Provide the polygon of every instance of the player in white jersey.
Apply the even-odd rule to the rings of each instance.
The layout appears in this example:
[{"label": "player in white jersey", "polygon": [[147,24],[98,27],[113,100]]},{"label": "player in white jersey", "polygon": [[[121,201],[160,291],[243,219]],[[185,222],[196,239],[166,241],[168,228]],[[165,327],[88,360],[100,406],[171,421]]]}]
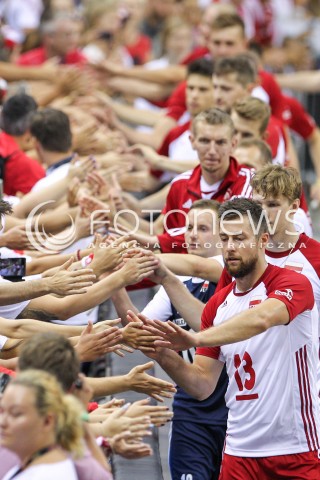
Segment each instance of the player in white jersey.
[{"label": "player in white jersey", "polygon": [[[199,399],[205,399],[216,386],[217,379],[225,361],[229,378],[229,383],[226,398],[229,409],[227,437],[220,480],[320,479],[320,462],[318,455],[320,432],[320,420],[317,405],[316,372],[318,358],[318,319],[311,285],[306,276],[267,264],[265,257],[265,248],[268,241],[267,225],[260,206],[250,199],[235,199],[222,205],[218,211],[221,219],[220,234],[226,268],[236,280],[210,299],[202,314],[202,331],[198,333],[186,332],[170,322],[166,323],[144,319],[146,329],[163,337],[163,341],[157,341],[155,351],[152,355],[175,381],[191,395]],[[170,349],[181,350],[192,346],[198,347],[194,364],[188,365]]]},{"label": "player in white jersey", "polygon": [[[310,280],[318,309],[320,313],[320,243],[304,234],[296,231],[293,221],[293,216],[299,207],[299,199],[301,194],[302,184],[298,171],[292,169],[274,165],[265,167],[256,174],[252,181],[254,200],[260,203],[267,214],[270,226],[269,230],[270,236],[266,250],[266,258],[268,263],[304,274]],[[320,397],[320,364],[318,370],[318,391]],[[319,339],[319,360],[320,358],[320,337]],[[320,336],[320,316],[319,318],[319,338]]]}]

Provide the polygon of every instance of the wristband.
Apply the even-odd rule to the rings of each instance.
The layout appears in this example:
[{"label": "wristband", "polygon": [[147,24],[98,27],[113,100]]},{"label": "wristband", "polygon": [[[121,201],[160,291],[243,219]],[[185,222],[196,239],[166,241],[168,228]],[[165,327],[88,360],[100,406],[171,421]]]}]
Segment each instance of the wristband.
[{"label": "wristband", "polygon": [[108,439],[105,438],[101,436],[99,437],[97,437],[96,440],[97,444],[102,448],[106,456],[110,456],[113,453],[112,450],[111,446],[108,440]]},{"label": "wristband", "polygon": [[81,261],[81,266],[84,268],[88,266],[92,261],[94,257],[94,254],[92,253],[88,256],[84,257]]},{"label": "wristband", "polygon": [[81,255],[80,254],[81,250],[79,248],[76,253],[76,259],[79,261],[81,261]]},{"label": "wristband", "polygon": [[90,416],[89,418],[89,413],[85,412],[84,411],[81,415],[81,420],[84,422],[89,422]]}]

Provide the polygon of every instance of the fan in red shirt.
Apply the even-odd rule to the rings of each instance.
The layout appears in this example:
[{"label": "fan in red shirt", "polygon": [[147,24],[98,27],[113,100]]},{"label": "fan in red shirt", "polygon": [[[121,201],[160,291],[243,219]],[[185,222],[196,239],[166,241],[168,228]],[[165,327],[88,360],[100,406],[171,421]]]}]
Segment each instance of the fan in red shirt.
[{"label": "fan in red shirt", "polygon": [[65,64],[82,64],[86,62],[86,58],[78,48],[80,37],[80,27],[79,22],[71,18],[58,16],[55,18],[42,24],[42,34],[43,46],[32,50],[23,54],[18,58],[17,63],[20,65],[30,66],[35,65],[41,65],[49,59],[54,57],[58,58],[60,63]]},{"label": "fan in red shirt", "polygon": [[37,110],[37,105],[33,98],[27,95],[22,94],[12,96],[4,103],[1,115],[0,152],[0,176],[3,180],[4,194],[14,196],[18,193],[28,193],[36,182],[45,176],[45,171],[37,161],[29,157],[24,151],[33,147],[33,138],[29,130],[31,122],[32,114]]}]

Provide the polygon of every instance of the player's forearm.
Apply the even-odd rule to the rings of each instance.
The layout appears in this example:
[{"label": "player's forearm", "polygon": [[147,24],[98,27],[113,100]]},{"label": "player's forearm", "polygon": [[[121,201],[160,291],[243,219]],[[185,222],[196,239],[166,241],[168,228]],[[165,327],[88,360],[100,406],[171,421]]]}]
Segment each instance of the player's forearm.
[{"label": "player's forearm", "polygon": [[291,89],[297,91],[304,92],[315,93],[320,91],[320,71],[306,71],[304,72],[296,72],[292,74],[280,74],[276,75],[276,79],[279,84],[282,88],[286,88]]},{"label": "player's forearm", "polygon": [[162,262],[176,275],[194,276],[217,283],[221,275],[222,269],[221,265],[217,261],[191,254],[181,256],[181,254],[173,254],[170,253],[166,254],[158,254]]},{"label": "player's forearm", "polygon": [[132,78],[139,79],[145,81],[158,83],[163,85],[167,85],[169,83],[177,83],[181,82],[185,79],[186,71],[186,67],[181,65],[176,65],[174,66],[169,66],[165,68],[161,69],[149,70],[143,67],[138,66],[130,69],[125,69],[122,73],[122,75],[128,78]]},{"label": "player's forearm", "polygon": [[[269,306],[263,305],[265,302],[254,308],[242,312],[236,315],[219,325],[200,332],[194,335],[194,347],[210,347],[226,345],[243,341],[265,332],[269,328],[273,326],[283,324],[289,322],[289,316],[285,306],[277,300],[280,304]],[[283,316],[285,310],[285,317]]]},{"label": "player's forearm", "polygon": [[175,84],[166,85],[154,83],[147,81],[139,80],[131,78],[118,77],[114,77],[108,81],[108,85],[116,91],[122,93],[137,97],[141,97],[153,101],[157,101],[166,99],[171,93],[175,86]]},{"label": "player's forearm", "polygon": [[179,160],[171,159],[165,156],[159,155],[158,156],[157,163],[153,165],[153,167],[163,171],[166,171],[176,173],[182,173],[188,170],[194,169],[199,163],[197,160]]},{"label": "player's forearm", "polygon": [[122,120],[131,123],[131,124],[142,125],[153,127],[163,116],[160,112],[153,112],[153,111],[137,109],[129,105],[125,105],[118,102],[113,102],[112,105],[113,109],[118,116]]},{"label": "player's forearm", "polygon": [[111,298],[118,315],[121,319],[121,322],[123,326],[127,325],[128,322],[127,317],[127,311],[130,310],[135,311],[133,312],[138,313],[138,309],[135,307],[130,298],[126,290],[123,288],[114,293]]},{"label": "player's forearm", "polygon": [[168,273],[161,283],[165,289],[171,301],[174,306],[179,312],[181,316],[194,331],[199,331],[201,326],[201,316],[205,305],[194,297],[188,290],[185,286],[175,275]]},{"label": "player's forearm", "polygon": [[171,350],[165,349],[161,349],[161,351],[157,356],[156,360],[159,364],[173,380],[191,396],[197,398],[209,396],[210,395],[203,395],[204,385],[202,376],[196,365],[185,362],[179,354]]}]

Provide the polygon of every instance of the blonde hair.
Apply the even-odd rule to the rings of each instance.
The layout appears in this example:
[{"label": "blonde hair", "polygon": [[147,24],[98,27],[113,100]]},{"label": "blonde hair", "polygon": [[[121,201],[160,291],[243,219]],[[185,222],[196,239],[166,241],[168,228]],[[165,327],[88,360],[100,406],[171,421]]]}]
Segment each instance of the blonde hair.
[{"label": "blonde hair", "polygon": [[197,133],[197,125],[202,122],[212,126],[221,125],[227,125],[230,130],[230,136],[233,137],[235,133],[234,125],[231,118],[229,114],[217,108],[210,108],[212,109],[205,110],[201,112],[193,119],[191,128],[194,135],[198,134]]},{"label": "blonde hair", "polygon": [[32,389],[35,395],[35,407],[40,416],[44,416],[51,412],[55,417],[55,424],[56,442],[65,450],[73,453],[76,458],[83,454],[83,438],[84,432],[81,417],[83,412],[83,408],[80,403],[74,396],[64,394],[63,390],[54,376],[41,370],[34,370],[30,369],[20,373],[10,382],[10,385],[17,385]]},{"label": "blonde hair", "polygon": [[259,131],[261,135],[264,133],[268,125],[271,113],[270,106],[261,100],[257,98],[253,97],[249,97],[238,101],[233,107],[233,109],[238,115],[246,120],[253,121],[260,121],[259,127]]},{"label": "blonde hair", "polygon": [[280,165],[267,165],[257,172],[251,180],[251,185],[254,190],[265,198],[270,197],[277,198],[281,195],[288,199],[290,203],[300,198],[302,189],[302,182],[298,171],[291,167],[284,167]]}]

